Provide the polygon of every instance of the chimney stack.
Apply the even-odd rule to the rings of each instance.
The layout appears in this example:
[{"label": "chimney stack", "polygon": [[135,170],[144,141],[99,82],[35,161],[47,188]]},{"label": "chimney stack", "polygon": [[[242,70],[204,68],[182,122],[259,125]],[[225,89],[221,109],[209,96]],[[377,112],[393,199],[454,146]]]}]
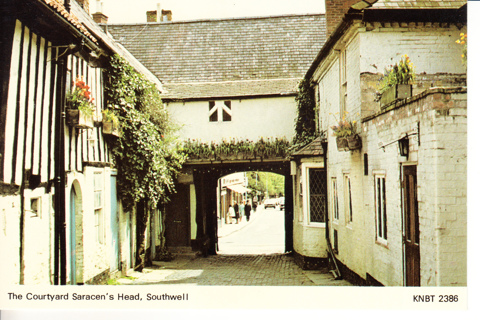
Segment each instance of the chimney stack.
[{"label": "chimney stack", "polygon": [[161,6],[159,2],[157,5],[157,10],[153,11],[147,11],[146,14],[147,18],[147,22],[159,22],[172,21],[172,11],[170,10],[163,10],[162,11]]},{"label": "chimney stack", "polygon": [[326,17],[327,25],[327,37],[331,35],[331,34],[342,20],[343,17],[348,10],[351,6],[360,0],[325,0]]},{"label": "chimney stack", "polygon": [[102,2],[99,0],[96,1],[96,6],[97,12],[92,14],[93,20],[98,24],[107,24],[108,22],[108,17],[104,14],[103,13],[103,2]]}]

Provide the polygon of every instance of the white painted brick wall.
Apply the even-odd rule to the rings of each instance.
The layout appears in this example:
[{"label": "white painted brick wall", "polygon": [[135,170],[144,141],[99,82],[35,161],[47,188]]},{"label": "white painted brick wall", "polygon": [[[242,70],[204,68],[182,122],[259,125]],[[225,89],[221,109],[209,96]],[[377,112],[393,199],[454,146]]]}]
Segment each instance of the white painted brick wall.
[{"label": "white painted brick wall", "polygon": [[[414,136],[410,138],[410,161],[417,162],[421,245],[421,276],[422,286],[450,285],[466,285],[466,254],[465,248],[466,218],[466,103],[461,101],[466,94],[451,94],[456,99],[460,98],[447,114],[432,109],[428,103],[405,109],[403,118],[393,119],[399,111],[390,111],[385,115],[365,124],[362,133],[363,148],[361,152],[338,152],[330,127],[337,123],[333,115],[339,112],[339,66],[337,58],[318,81],[320,110],[319,114],[322,129],[327,131],[329,145],[328,156],[328,183],[331,191],[331,177],[337,177],[340,213],[340,220],[332,226],[338,231],[339,251],[338,258],[348,267],[362,277],[368,273],[385,285],[403,286],[402,206],[400,176],[401,160],[396,142],[382,150],[379,145],[394,142],[407,132],[415,132],[419,120],[421,124],[421,146],[418,146]],[[434,74],[438,72],[461,73],[466,72],[460,60],[461,47],[455,43],[459,33],[465,31],[454,28],[446,29],[419,28],[399,31],[395,29],[369,32],[360,31],[360,35],[348,44],[348,101],[347,110],[352,119],[360,120],[359,112],[362,100],[373,101],[373,97],[363,97],[360,91],[359,74],[364,72],[383,73],[384,67],[398,61],[402,55],[408,54],[416,67],[416,71]],[[373,170],[383,170],[386,175],[388,241],[386,246],[375,243],[375,208]],[[346,172],[351,175],[354,211],[353,223],[350,228],[345,222],[343,177]],[[363,153],[368,153],[368,177],[363,174]],[[301,248],[308,239],[299,237],[297,246]],[[439,215],[439,207],[445,212]],[[333,200],[329,194],[330,207]]]}]

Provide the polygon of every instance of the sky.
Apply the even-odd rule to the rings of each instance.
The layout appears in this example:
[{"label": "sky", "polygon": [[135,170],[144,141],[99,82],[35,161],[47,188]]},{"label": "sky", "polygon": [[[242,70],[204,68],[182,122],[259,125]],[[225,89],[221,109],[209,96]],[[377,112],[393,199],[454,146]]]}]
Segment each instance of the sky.
[{"label": "sky", "polygon": [[108,23],[146,23],[146,11],[152,11],[157,9],[157,4],[161,3],[161,10],[172,10],[173,21],[179,21],[205,19],[214,19],[238,17],[264,16],[294,14],[317,13],[324,13],[324,0],[104,0],[98,1],[94,0],[90,0],[90,13],[99,12],[98,4],[103,2],[102,11],[108,18]]}]

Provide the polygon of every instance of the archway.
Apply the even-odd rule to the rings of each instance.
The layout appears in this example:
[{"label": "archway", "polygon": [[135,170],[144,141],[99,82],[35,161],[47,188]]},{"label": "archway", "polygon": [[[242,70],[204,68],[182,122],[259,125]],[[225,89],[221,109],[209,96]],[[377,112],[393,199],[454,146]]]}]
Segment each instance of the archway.
[{"label": "archway", "polygon": [[[179,187],[176,194],[172,195],[171,202],[175,203],[179,199],[188,204],[182,207],[167,206],[167,213],[166,229],[174,229],[176,224],[180,224],[176,218],[189,219],[189,230],[184,236],[188,238],[179,241],[171,237],[167,237],[167,246],[170,251],[187,248],[181,243],[187,243],[193,250],[201,250],[205,254],[217,254],[218,233],[217,216],[217,182],[220,177],[237,172],[254,171],[273,172],[285,176],[284,190],[285,202],[284,220],[285,240],[285,252],[293,251],[293,203],[292,180],[290,173],[290,163],[285,159],[277,159],[250,161],[207,161],[195,163],[191,162],[184,165],[182,174],[179,179]],[[185,197],[185,192],[189,193]]]}]

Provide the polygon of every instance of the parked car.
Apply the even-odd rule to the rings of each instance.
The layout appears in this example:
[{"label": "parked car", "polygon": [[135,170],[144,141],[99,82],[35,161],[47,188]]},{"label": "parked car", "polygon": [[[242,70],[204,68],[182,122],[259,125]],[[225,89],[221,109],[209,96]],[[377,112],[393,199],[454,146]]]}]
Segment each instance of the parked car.
[{"label": "parked car", "polygon": [[266,209],[270,207],[275,209],[276,207],[276,199],[266,199],[264,202],[264,208]]},{"label": "parked car", "polygon": [[285,199],[286,198],[283,197],[279,198],[279,202],[278,200],[279,204],[280,210],[284,210],[285,204]]}]

